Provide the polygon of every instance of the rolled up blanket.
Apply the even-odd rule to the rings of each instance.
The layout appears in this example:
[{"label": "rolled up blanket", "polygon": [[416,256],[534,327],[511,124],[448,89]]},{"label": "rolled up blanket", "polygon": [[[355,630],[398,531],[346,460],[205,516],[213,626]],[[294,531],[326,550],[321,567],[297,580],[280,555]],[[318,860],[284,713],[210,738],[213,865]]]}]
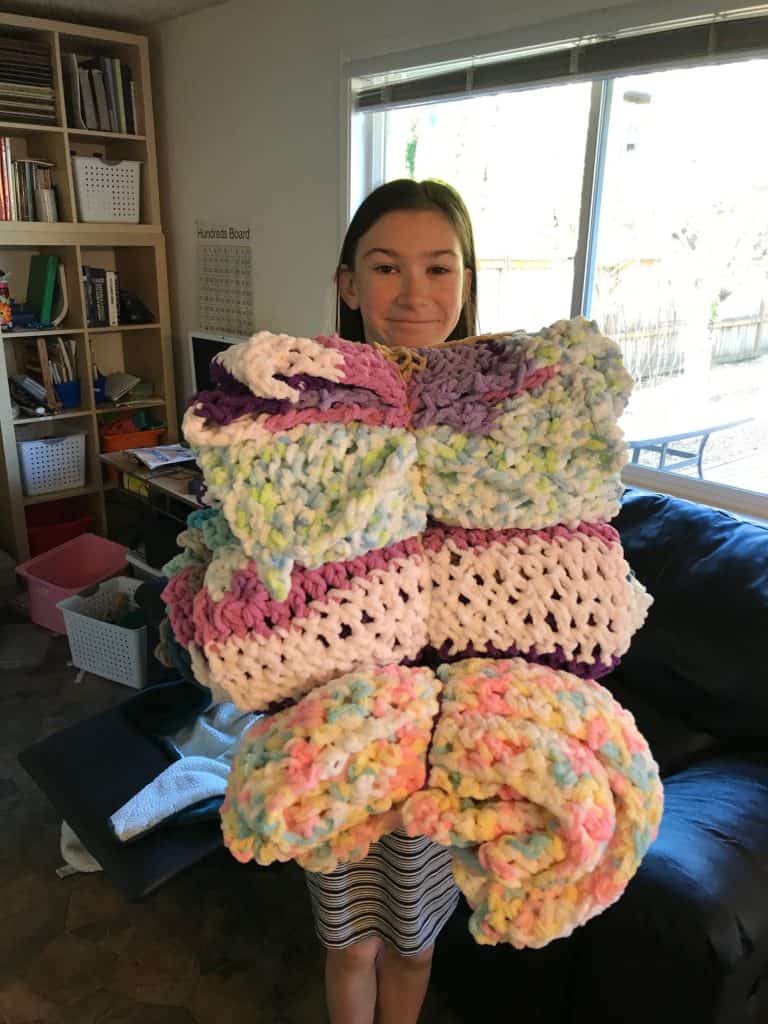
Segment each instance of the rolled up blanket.
[{"label": "rolled up blanket", "polygon": [[469,928],[479,944],[508,942],[517,947],[538,947],[567,934],[618,900],[657,833],[663,807],[663,793],[656,765],[630,714],[598,683],[517,659],[495,661],[472,659],[438,670],[444,685],[441,711],[430,752],[428,788],[407,800],[402,815],[409,834],[422,834],[457,849],[453,875],[474,911]]},{"label": "rolled up blanket", "polygon": [[630,574],[616,530],[604,523],[579,523],[573,530],[559,525],[541,530],[466,530],[461,528],[436,526],[425,531],[424,544],[432,587],[427,631],[429,648],[424,653],[432,664],[479,656],[506,657],[518,656],[595,679],[611,671],[628,648],[632,636],[644,621],[651,598]]},{"label": "rolled up blanket", "polygon": [[439,682],[430,670],[390,665],[380,669],[350,674],[313,690],[296,705],[256,723],[247,733],[234,759],[222,812],[224,843],[238,860],[267,864],[292,858],[305,868],[316,871],[333,871],[340,861],[356,860],[366,856],[370,843],[394,826],[397,817],[391,812],[425,783],[426,753],[438,704]]}]

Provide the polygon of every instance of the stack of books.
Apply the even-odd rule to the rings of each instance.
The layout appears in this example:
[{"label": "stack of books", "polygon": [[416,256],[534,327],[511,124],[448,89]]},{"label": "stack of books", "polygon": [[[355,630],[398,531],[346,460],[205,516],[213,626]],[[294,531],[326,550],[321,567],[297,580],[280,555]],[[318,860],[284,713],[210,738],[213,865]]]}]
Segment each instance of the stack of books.
[{"label": "stack of books", "polygon": [[53,72],[48,44],[0,33],[0,121],[46,125],[54,125],[56,121],[55,97],[53,85]]},{"label": "stack of books", "polygon": [[119,322],[120,301],[119,296],[119,279],[116,271],[83,265],[82,270],[82,278],[86,304],[87,326],[93,327],[117,326]]},{"label": "stack of books", "polygon": [[127,134],[137,134],[136,107],[134,84],[131,69],[117,58],[103,56],[97,57],[86,57],[71,53],[63,53],[62,58],[65,83],[68,123],[70,128]]},{"label": "stack of books", "polygon": [[35,221],[54,222],[58,221],[57,199],[52,176],[55,165],[49,161],[32,157],[12,157],[12,138],[0,136],[0,221]]}]

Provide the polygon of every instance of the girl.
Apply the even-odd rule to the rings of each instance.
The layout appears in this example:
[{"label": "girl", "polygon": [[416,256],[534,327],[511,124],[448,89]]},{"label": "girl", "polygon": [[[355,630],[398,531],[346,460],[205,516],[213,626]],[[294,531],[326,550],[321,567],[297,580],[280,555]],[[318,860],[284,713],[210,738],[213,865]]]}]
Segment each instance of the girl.
[{"label": "girl", "polygon": [[[331,1024],[378,1024],[415,1024],[427,989],[435,939],[455,908],[459,893],[453,882],[449,850],[421,837],[411,838],[399,830],[376,842],[365,860],[339,868],[330,875],[306,873],[317,931],[327,951],[325,979]],[[424,347],[476,334],[476,264],[471,223],[464,203],[452,188],[436,181],[416,182],[404,179],[387,183],[370,194],[357,211],[347,231],[335,277],[337,289],[337,331],[344,339],[395,346]]]}]

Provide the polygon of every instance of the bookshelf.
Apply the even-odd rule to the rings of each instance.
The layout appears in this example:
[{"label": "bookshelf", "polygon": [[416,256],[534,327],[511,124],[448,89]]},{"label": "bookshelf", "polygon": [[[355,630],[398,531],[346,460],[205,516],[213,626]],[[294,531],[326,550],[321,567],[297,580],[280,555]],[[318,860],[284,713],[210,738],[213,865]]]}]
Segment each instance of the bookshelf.
[{"label": "bookshelf", "polygon": [[[73,496],[84,502],[99,532],[107,532],[106,496],[114,484],[106,479],[99,459],[101,427],[109,413],[142,410],[151,424],[166,426],[166,441],[177,440],[165,242],[161,225],[148,42],[144,36],[0,12],[0,34],[48,46],[53,73],[55,124],[41,125],[0,119],[0,137],[10,138],[14,158],[46,160],[52,163],[59,219],[55,222],[0,220],[0,268],[8,275],[11,294],[16,302],[24,302],[31,256],[57,255],[66,277],[69,309],[62,323],[51,330],[0,330],[0,501],[7,513],[0,518],[0,546],[21,562],[28,557],[27,508]],[[69,123],[66,98],[65,55],[73,53],[96,64],[102,58],[118,58],[133,80],[135,133],[83,129]],[[25,345],[39,337],[60,337],[75,341],[77,378],[80,382],[80,405],[49,416],[13,418],[8,375],[22,371]],[[75,155],[141,162],[139,223],[89,221],[81,218],[71,157]],[[83,487],[32,496],[24,495],[17,443],[78,432],[86,434],[86,479]],[[83,265],[117,271],[120,286],[138,299],[153,316],[150,323],[122,323],[112,327],[89,327],[81,269]],[[102,373],[126,371],[151,384],[151,394],[116,406],[97,402],[93,387],[94,366]]]}]

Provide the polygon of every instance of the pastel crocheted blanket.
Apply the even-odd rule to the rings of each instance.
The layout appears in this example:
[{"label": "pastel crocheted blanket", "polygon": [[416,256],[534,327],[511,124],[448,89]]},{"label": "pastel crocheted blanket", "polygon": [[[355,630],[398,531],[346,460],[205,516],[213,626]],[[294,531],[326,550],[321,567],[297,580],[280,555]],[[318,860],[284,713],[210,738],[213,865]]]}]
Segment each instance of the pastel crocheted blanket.
[{"label": "pastel crocheted blanket", "polygon": [[264,863],[291,858],[317,872],[365,856],[371,842],[398,824],[453,847],[455,877],[475,910],[471,928],[478,941],[539,945],[566,933],[618,898],[658,828],[662,796],[654,763],[630,716],[595,682],[615,667],[646,615],[651,599],[630,571],[610,519],[617,511],[625,449],[618,421],[632,387],[616,345],[585,320],[561,321],[535,334],[500,334],[419,350],[388,349],[325,337],[306,339],[262,333],[220,355],[212,365],[213,390],[197,395],[184,416],[184,430],[204,472],[209,506],[193,513],[179,539],[183,551],[166,568],[170,642],[185,649],[195,675],[218,699],[270,714],[253,727],[236,758],[222,815],[225,840],[235,856]]}]

